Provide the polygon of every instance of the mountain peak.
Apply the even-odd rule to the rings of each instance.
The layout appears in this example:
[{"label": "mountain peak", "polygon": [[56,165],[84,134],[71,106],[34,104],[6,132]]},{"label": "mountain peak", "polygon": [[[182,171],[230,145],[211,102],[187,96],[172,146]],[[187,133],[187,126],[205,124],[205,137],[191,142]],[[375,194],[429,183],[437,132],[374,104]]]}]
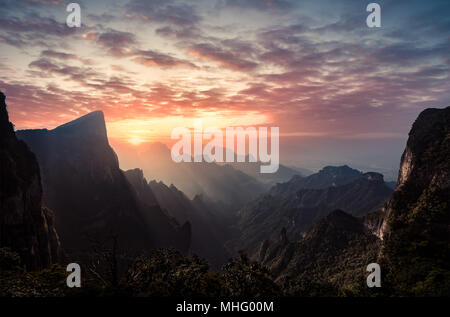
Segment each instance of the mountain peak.
[{"label": "mountain peak", "polygon": [[97,136],[103,139],[107,140],[107,134],[105,121],[103,111],[94,111],[76,119],[69,122],[61,125],[52,130],[52,132],[57,133],[79,134],[82,135]]},{"label": "mountain peak", "polygon": [[105,123],[104,119],[104,115],[102,111],[98,110],[98,111],[91,112],[76,119],[61,125],[54,129],[66,128],[71,127],[72,127],[85,124],[88,123],[98,123],[103,124]]},{"label": "mountain peak", "polygon": [[328,215],[319,220],[315,226],[308,234],[310,236],[319,233],[317,232],[322,232],[326,231],[331,230],[336,232],[345,230],[346,231],[360,231],[362,227],[360,221],[355,217],[345,212],[340,209],[336,209],[328,214]]},{"label": "mountain peak", "polygon": [[319,171],[319,173],[324,173],[337,175],[350,174],[361,174],[361,172],[355,169],[351,168],[347,165],[342,165],[344,166],[326,166]]},{"label": "mountain peak", "polygon": [[364,173],[363,176],[364,178],[370,181],[379,182],[384,182],[384,176],[382,174],[374,172],[366,172],[368,173]]}]

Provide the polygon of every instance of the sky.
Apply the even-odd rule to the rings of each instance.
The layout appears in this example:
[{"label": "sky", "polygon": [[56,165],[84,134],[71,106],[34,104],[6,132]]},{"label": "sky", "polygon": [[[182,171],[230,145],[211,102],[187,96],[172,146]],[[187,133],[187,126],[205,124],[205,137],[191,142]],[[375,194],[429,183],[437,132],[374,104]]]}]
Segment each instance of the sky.
[{"label": "sky", "polygon": [[450,61],[450,1],[417,1],[405,0],[377,1],[381,7],[381,28],[368,28],[366,22],[368,1],[328,0],[303,1],[285,0],[144,0],[78,1],[81,7],[81,28],[69,28],[65,23],[68,0],[1,0],[0,24],[0,90],[6,94],[10,118],[17,128],[52,128],[95,110],[104,111],[110,142],[118,147],[121,143],[170,142],[171,129],[181,126],[192,127],[194,119],[201,118],[204,126],[275,126],[280,127],[280,160],[286,164],[315,169],[327,164],[348,164],[361,169],[382,171],[394,178],[411,124],[423,109],[431,107],[441,108],[450,105],[449,65]]}]

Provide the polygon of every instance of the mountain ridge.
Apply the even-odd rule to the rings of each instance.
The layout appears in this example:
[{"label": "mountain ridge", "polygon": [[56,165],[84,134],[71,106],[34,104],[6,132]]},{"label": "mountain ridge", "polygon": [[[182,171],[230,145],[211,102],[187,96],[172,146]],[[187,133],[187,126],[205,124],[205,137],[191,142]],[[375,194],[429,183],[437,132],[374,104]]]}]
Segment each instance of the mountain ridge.
[{"label": "mountain ridge", "polygon": [[241,234],[239,238],[229,241],[227,245],[231,248],[241,248],[252,253],[261,241],[275,239],[279,232],[284,228],[289,239],[300,239],[315,223],[320,218],[337,209],[344,209],[349,213],[355,216],[363,216],[382,207],[393,192],[384,182],[383,175],[373,172],[363,173],[345,166],[337,167],[328,166],[317,173],[307,177],[295,176],[288,182],[275,185],[269,191],[247,205],[238,212],[239,220],[237,225]]},{"label": "mountain ridge", "polygon": [[[157,247],[179,247],[185,251],[188,232],[184,231],[163,213],[159,206],[149,206],[140,201],[136,193],[119,167],[118,157],[109,143],[103,113],[96,111],[49,130],[31,130],[17,131],[18,137],[25,141],[37,156],[43,176],[44,198],[46,202],[55,212],[56,225],[66,248],[75,252],[88,247],[91,239],[102,240],[113,235],[117,235],[122,246],[130,251],[147,250]],[[164,227],[167,232],[162,232]]]}]

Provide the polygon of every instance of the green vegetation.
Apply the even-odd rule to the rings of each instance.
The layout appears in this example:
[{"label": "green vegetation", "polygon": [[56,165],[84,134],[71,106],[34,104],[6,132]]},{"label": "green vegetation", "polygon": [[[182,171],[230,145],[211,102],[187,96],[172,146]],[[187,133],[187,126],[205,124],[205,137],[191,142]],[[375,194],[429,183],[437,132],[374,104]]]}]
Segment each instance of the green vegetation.
[{"label": "green vegetation", "polygon": [[[255,262],[249,260],[243,253],[237,259],[231,259],[223,268],[222,272],[210,272],[208,262],[195,255],[188,257],[173,249],[157,249],[149,255],[137,257],[131,264],[115,286],[96,271],[82,269],[82,287],[70,289],[65,285],[68,274],[63,266],[55,265],[48,269],[34,272],[23,272],[20,266],[19,256],[8,249],[0,248],[0,281],[0,296],[30,296],[34,297],[51,296],[166,296],[193,297],[222,297],[245,296],[259,297],[276,296],[281,294],[280,288],[273,282],[267,269]],[[108,262],[103,265],[109,266]]]}]

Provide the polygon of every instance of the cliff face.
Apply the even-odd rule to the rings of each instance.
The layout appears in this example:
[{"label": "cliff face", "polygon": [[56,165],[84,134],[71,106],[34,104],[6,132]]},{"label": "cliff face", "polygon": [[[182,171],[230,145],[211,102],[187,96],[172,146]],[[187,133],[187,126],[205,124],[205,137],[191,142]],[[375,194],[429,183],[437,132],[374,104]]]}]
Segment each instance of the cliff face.
[{"label": "cliff face", "polygon": [[398,180],[398,185],[388,205],[381,231],[384,240],[383,255],[386,267],[391,273],[387,275],[392,286],[398,293],[416,295],[437,295],[450,294],[450,271],[447,266],[450,261],[450,128],[450,107],[443,109],[428,109],[422,112],[414,123],[410,132],[406,148],[402,157]]},{"label": "cliff face", "polygon": [[117,155],[109,144],[104,117],[102,111],[95,111],[51,130],[26,130],[17,132],[17,136],[26,142],[37,156],[41,169],[44,192],[44,202],[54,211],[56,224],[64,247],[68,254],[74,254],[90,248],[95,241],[106,241],[116,235],[120,247],[131,252],[137,252],[158,247],[177,247],[186,252],[189,238],[186,228],[180,228],[156,205],[147,204],[139,199],[138,194],[133,188],[120,168]]},{"label": "cliff face", "polygon": [[12,125],[9,121],[4,94],[0,92],[0,247],[8,247],[20,254],[23,264],[28,271],[47,267],[58,260],[61,250],[58,236],[53,225],[53,216],[50,210],[42,206],[42,193],[40,173],[38,164],[34,155],[28,148],[25,143],[17,139]]}]

